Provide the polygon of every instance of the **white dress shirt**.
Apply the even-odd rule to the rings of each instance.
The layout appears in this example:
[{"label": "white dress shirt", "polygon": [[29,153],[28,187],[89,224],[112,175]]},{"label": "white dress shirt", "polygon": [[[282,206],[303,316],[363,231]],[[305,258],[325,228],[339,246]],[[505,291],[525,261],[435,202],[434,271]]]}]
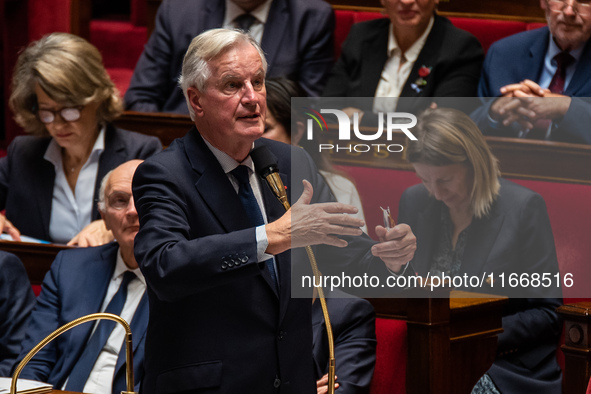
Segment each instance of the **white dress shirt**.
[{"label": "white dress shirt", "polygon": [[54,165],[55,177],[50,217],[49,231],[52,242],[65,244],[69,241],[91,222],[92,209],[94,204],[94,194],[100,156],[104,150],[105,128],[103,127],[99,133],[89,157],[80,170],[74,192],[70,188],[64,171],[61,148],[54,139],[51,140],[43,158]]},{"label": "white dress shirt", "polygon": [[384,66],[375,94],[376,98],[388,97],[394,99],[388,100],[374,100],[373,113],[395,111],[402,90],[408,78],[432,28],[434,21],[434,17],[431,17],[427,28],[419,38],[403,55],[394,35],[392,22],[389,27],[388,54],[389,57]]},{"label": "white dress shirt", "polygon": [[[117,323],[95,363],[83,390],[84,393],[103,394],[111,394],[114,375],[117,361],[125,336],[125,331],[123,327]],[[120,250],[118,250],[116,265],[100,310],[100,312],[104,312],[111,300],[117,292],[123,279],[123,276],[126,271],[131,271],[138,277],[131,280],[128,285],[128,291],[126,300],[120,316],[130,324],[146,289],[146,285],[145,280],[139,268],[130,270],[124,262],[122,258]],[[100,321],[100,320],[95,323],[92,334]],[[62,388],[63,391],[67,384],[67,379]]]},{"label": "white dress shirt", "polygon": [[[250,28],[249,35],[255,39],[260,45],[262,38],[265,24],[267,20],[272,0],[268,0],[249,13],[256,18],[256,19]],[[235,22],[235,19],[246,12],[243,9],[230,0],[226,0],[226,10],[223,25],[224,28],[231,29],[240,28]]]}]

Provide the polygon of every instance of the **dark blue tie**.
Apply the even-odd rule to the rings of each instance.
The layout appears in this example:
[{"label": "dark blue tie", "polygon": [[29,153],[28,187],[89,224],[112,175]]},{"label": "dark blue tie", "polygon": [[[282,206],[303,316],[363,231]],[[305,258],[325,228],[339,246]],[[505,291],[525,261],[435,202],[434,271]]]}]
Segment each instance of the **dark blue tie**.
[{"label": "dark blue tie", "polygon": [[256,20],[256,18],[252,15],[248,13],[244,13],[246,14],[242,14],[235,18],[235,22],[238,27],[247,34],[250,30],[250,27],[253,25]]},{"label": "dark blue tie", "polygon": [[[250,225],[256,227],[265,224],[261,211],[254,194],[249,179],[249,168],[243,165],[240,165],[230,172],[235,177],[239,184],[239,190],[238,195],[242,204],[245,209]],[[277,276],[274,265],[273,259],[267,259],[265,263],[272,279],[276,290],[278,285]]]},{"label": "dark blue tie", "polygon": [[[79,359],[70,374],[66,388],[67,391],[71,391],[82,392],[91,371],[101,351],[104,347],[108,338],[114,329],[116,322],[108,320],[100,320],[97,327]],[[129,282],[137,276],[132,271],[126,271],[123,277],[120,287],[107,306],[104,312],[120,315],[127,297],[127,290]]]}]

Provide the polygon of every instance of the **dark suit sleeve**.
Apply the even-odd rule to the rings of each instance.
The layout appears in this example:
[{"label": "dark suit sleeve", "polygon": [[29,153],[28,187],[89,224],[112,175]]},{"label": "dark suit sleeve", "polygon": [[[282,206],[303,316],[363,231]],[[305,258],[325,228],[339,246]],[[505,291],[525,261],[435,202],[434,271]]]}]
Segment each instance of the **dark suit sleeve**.
[{"label": "dark suit sleeve", "polygon": [[[539,352],[554,352],[556,348],[562,325],[555,308],[561,305],[561,294],[559,290],[537,288],[533,291],[544,291],[535,295],[541,297],[545,294],[554,298],[511,298],[504,314],[503,321],[504,332],[499,335],[498,352],[517,351],[525,365],[531,368],[548,356]],[[545,273],[554,274],[558,271],[558,265],[552,232],[544,201],[540,195],[532,193],[521,209],[517,230],[521,249],[515,252],[519,255],[518,261],[523,261],[522,272],[531,274],[536,273],[541,274]],[[529,350],[534,347],[534,351],[526,352],[519,350]]]},{"label": "dark suit sleeve", "polygon": [[[444,69],[443,73],[437,75],[436,87],[432,95],[434,97],[475,97],[477,93],[478,82],[484,57],[484,53],[482,47],[479,42],[474,36],[467,34],[463,34],[454,38],[445,41],[446,48],[442,48],[441,57],[447,59],[436,66]],[[455,55],[450,57],[449,53],[453,47]]]},{"label": "dark suit sleeve", "polygon": [[344,97],[348,96],[348,88],[351,82],[355,77],[351,74],[360,67],[358,59],[361,52],[358,43],[362,42],[358,36],[358,25],[353,25],[349,34],[343,44],[341,54],[339,58],[331,70],[325,87],[322,93],[323,97]]},{"label": "dark suit sleeve", "polygon": [[141,135],[141,139],[137,145],[137,151],[134,156],[135,158],[144,160],[154,155],[162,150],[162,145],[159,139],[156,137]]},{"label": "dark suit sleeve", "polygon": [[6,253],[2,253],[0,264],[0,376],[9,376],[13,366],[21,349],[22,341],[24,337],[30,313],[35,304],[35,299],[25,268],[17,257],[11,254]]},{"label": "dark suit sleeve", "polygon": [[306,25],[304,28],[305,32],[310,35],[306,48],[302,48],[299,54],[302,58],[299,73],[298,81],[300,85],[306,92],[309,96],[319,96],[326,81],[333,65],[334,35],[335,18],[331,7],[326,7],[320,12],[310,12],[308,16],[305,20]]},{"label": "dark suit sleeve", "polygon": [[[37,304],[31,315],[30,323],[26,333],[21,354],[19,356],[19,361],[23,359],[32,348],[48,335],[67,322],[59,322],[60,311],[62,307],[59,296],[59,276],[62,258],[62,253],[59,253],[52,265],[50,270],[46,275],[43,282],[42,291],[37,299]],[[40,350],[37,354],[27,365],[23,370],[20,377],[28,379],[43,381],[47,381],[59,358],[58,341],[53,341]]]},{"label": "dark suit sleeve", "polygon": [[492,64],[494,64],[495,58],[497,57],[497,53],[496,46],[492,45],[489,49],[483,63],[479,81],[478,86],[478,97],[496,97],[500,95],[500,91],[493,91],[491,85],[490,76]]},{"label": "dark suit sleeve", "polygon": [[171,72],[173,51],[173,38],[170,23],[175,21],[169,16],[173,1],[163,1],[158,10],[156,18],[155,28],[136,65],[129,87],[124,96],[125,106],[127,110],[146,112],[157,112],[162,111],[165,101],[174,89],[179,89],[176,80],[170,76]]},{"label": "dark suit sleeve", "polygon": [[359,302],[349,303],[345,309],[338,312],[343,318],[336,330],[335,347],[336,371],[337,381],[340,385],[337,392],[341,394],[354,394],[369,393],[369,389],[374,370],[376,357],[375,314],[373,309],[369,303],[364,300]]},{"label": "dark suit sleeve", "polygon": [[470,116],[478,126],[482,133],[486,135],[492,135],[508,137],[517,137],[517,131],[510,127],[505,127],[497,122],[493,122],[489,116],[490,108],[500,93],[499,89],[493,87],[493,82],[491,79],[491,73],[494,73],[493,67],[497,66],[503,62],[497,61],[499,54],[497,49],[497,45],[493,44],[489,49],[485,58],[482,69],[478,85],[478,95],[481,99],[481,104]]},{"label": "dark suit sleeve", "polygon": [[591,144],[591,133],[589,130],[589,124],[591,124],[591,99],[587,97],[571,97],[572,100],[568,110],[561,121],[560,119],[556,124],[557,127],[552,131],[553,135],[551,139],[559,141],[578,143]]},{"label": "dark suit sleeve", "polygon": [[[159,299],[166,301],[173,301],[203,291],[207,291],[231,282],[260,273],[257,260],[255,227],[226,233],[221,230],[215,235],[213,228],[199,228],[200,224],[190,222],[189,217],[197,218],[201,214],[207,214],[209,210],[202,201],[200,212],[189,212],[198,204],[188,201],[198,196],[194,185],[182,177],[187,174],[176,173],[168,167],[154,161],[150,161],[142,163],[136,171],[133,183],[134,198],[140,219],[140,230],[135,239],[135,254],[147,282]],[[222,253],[229,255],[237,254],[247,257],[248,261],[237,268],[230,270],[221,268]],[[206,227],[214,226],[214,222],[209,222]]]}]

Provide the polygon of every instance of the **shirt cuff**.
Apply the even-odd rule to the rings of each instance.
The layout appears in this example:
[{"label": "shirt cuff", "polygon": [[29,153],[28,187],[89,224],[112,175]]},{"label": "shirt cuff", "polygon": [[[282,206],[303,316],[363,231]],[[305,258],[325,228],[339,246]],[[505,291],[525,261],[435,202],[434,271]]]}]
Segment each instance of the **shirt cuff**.
[{"label": "shirt cuff", "polygon": [[260,226],[256,227],[257,254],[257,262],[265,261],[273,257],[273,255],[265,253],[269,243],[266,232],[265,225]]},{"label": "shirt cuff", "polygon": [[386,266],[387,270],[389,271],[392,276],[396,278],[396,277],[403,276],[405,273],[410,264],[410,262],[407,262],[402,271],[403,272],[397,273],[396,273],[390,269],[390,268]]}]

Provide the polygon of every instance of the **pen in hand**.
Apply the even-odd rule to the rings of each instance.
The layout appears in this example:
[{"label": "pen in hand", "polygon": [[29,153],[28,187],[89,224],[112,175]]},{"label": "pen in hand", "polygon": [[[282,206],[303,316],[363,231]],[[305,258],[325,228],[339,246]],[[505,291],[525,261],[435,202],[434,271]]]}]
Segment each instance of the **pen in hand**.
[{"label": "pen in hand", "polygon": [[[395,227],[396,224],[394,220],[391,215],[391,212],[389,206],[385,209],[384,208],[380,206],[381,209],[383,213],[383,220],[384,226],[386,230],[390,230],[391,228]],[[414,268],[411,261],[408,262],[408,263],[412,271],[414,272],[415,276],[419,276],[418,273]]]}]

